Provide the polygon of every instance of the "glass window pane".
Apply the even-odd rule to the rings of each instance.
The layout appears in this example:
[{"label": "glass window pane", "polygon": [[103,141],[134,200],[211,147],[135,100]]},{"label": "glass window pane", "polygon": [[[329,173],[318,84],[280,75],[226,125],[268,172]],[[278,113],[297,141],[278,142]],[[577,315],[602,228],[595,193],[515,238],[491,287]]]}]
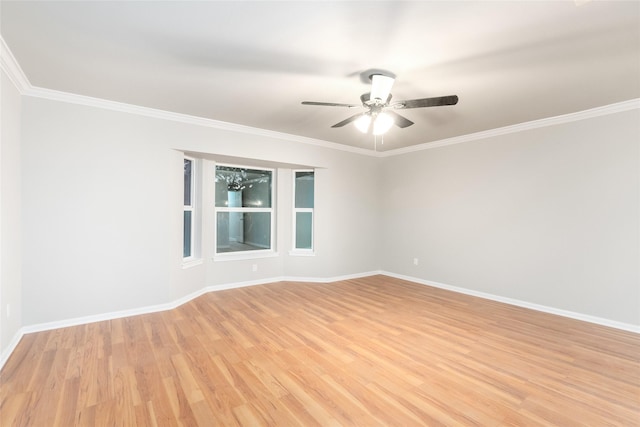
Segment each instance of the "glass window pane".
[{"label": "glass window pane", "polygon": [[184,159],[184,206],[191,206],[192,186],[192,161],[188,159]]},{"label": "glass window pane", "polygon": [[216,177],[215,186],[215,207],[228,207],[228,195],[230,192],[228,191],[226,183],[222,181],[219,181]]},{"label": "glass window pane", "polygon": [[295,172],[295,208],[314,208],[314,172]]},{"label": "glass window pane", "polygon": [[193,254],[191,254],[192,222],[192,211],[184,211],[183,224],[183,258],[189,257]]},{"label": "glass window pane", "polygon": [[271,192],[272,194],[272,171],[222,166],[216,166],[216,207],[224,207],[231,206],[230,196],[239,201],[232,206],[237,207],[268,208],[272,208]]},{"label": "glass window pane", "polygon": [[217,217],[217,241],[216,252],[219,253],[270,249],[271,245],[271,213],[267,212],[218,212]]},{"label": "glass window pane", "polygon": [[260,249],[270,249],[271,245],[271,214],[268,212],[253,212],[244,214],[244,240],[245,244],[249,244],[257,247]]},{"label": "glass window pane", "polygon": [[253,182],[247,184],[247,185],[242,191],[241,207],[262,208],[271,208],[271,177],[267,178],[261,178]]},{"label": "glass window pane", "polygon": [[296,249],[312,249],[312,212],[296,212]]},{"label": "glass window pane", "polygon": [[229,212],[217,212],[216,229],[216,252],[227,252],[230,250],[229,229]]}]

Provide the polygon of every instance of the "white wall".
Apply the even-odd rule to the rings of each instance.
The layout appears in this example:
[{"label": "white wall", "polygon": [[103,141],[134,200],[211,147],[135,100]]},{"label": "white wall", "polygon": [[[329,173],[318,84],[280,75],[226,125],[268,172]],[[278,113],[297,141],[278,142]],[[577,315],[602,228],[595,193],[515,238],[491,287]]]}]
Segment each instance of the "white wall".
[{"label": "white wall", "polygon": [[[33,97],[22,97],[22,110],[15,107],[18,97],[3,95],[22,122],[22,137],[12,136],[13,148],[20,148],[21,190],[12,179],[13,197],[21,198],[22,212],[11,210],[22,232],[3,242],[22,243],[22,297],[19,284],[3,291],[23,306],[22,327],[141,308],[172,302],[206,288],[281,277],[330,278],[381,270],[635,325],[640,325],[638,171],[640,133],[637,110],[403,155],[380,158],[261,135],[224,130]],[[277,185],[278,257],[253,260],[213,261],[213,220],[203,220],[203,263],[183,269],[181,254],[182,155],[184,151],[205,156],[202,186],[205,218],[212,218],[213,163],[215,159],[244,158],[253,165],[278,163]],[[316,168],[316,257],[291,257],[291,169],[283,164]],[[3,118],[3,134],[11,133]],[[3,186],[3,223],[6,210]],[[8,261],[3,245],[3,267]]]},{"label": "white wall", "polygon": [[[382,270],[479,292],[640,326],[639,229],[639,172],[640,118],[637,110],[610,115],[386,158],[382,168]],[[418,258],[419,265],[413,265],[413,258]]]},{"label": "white wall", "polygon": [[[145,117],[126,113],[25,96],[23,120],[22,157],[24,325],[30,325],[146,307],[173,301],[207,287],[286,276],[327,278],[376,270],[378,266],[375,230],[378,224],[377,158],[279,139]],[[213,223],[206,220],[211,211],[205,208],[203,264],[182,269],[182,151],[205,153],[214,159],[218,156],[232,156],[266,162],[275,162],[318,167],[316,182],[317,228],[316,257],[292,257],[287,253],[290,248],[291,170],[284,168],[278,172],[278,257],[254,260],[212,261]],[[204,201],[214,193],[205,186],[212,182],[212,161],[205,160]]]},{"label": "white wall", "polygon": [[1,125],[0,138],[0,363],[5,357],[5,353],[11,342],[16,336],[22,324],[21,229],[21,184],[20,175],[21,163],[20,142],[21,98],[19,93],[4,72],[0,72],[0,121]]},{"label": "white wall", "polygon": [[166,191],[172,179],[167,172],[171,164],[171,154],[163,141],[162,128],[153,126],[153,121],[130,115],[65,103],[25,97],[23,101],[22,167],[23,227],[23,283],[24,321],[26,325],[104,313],[166,302],[169,292],[170,201]]}]

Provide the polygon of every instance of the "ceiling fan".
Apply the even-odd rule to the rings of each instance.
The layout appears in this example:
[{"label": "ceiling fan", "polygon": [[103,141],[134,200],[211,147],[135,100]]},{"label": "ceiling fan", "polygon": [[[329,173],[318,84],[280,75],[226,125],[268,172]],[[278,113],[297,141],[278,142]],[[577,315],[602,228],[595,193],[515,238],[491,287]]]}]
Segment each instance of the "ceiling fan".
[{"label": "ceiling fan", "polygon": [[360,95],[361,105],[325,102],[303,101],[302,105],[311,105],[352,108],[365,107],[367,111],[352,116],[332,126],[334,128],[342,127],[352,122],[361,132],[366,133],[371,129],[374,135],[380,135],[386,132],[395,124],[401,128],[405,128],[415,123],[399,114],[393,110],[452,105],[456,105],[459,99],[457,95],[397,101],[391,102],[392,96],[390,92],[395,79],[393,76],[382,74],[373,74],[369,76],[371,83],[371,92]]}]

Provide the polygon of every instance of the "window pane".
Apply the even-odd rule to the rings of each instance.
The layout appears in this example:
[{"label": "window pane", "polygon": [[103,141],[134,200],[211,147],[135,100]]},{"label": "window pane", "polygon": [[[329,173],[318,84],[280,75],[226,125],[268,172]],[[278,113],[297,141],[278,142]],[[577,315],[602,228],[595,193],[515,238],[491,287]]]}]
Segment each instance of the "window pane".
[{"label": "window pane", "polygon": [[271,213],[267,212],[217,212],[217,242],[216,253],[232,252],[270,249],[271,245]]},{"label": "window pane", "polygon": [[246,187],[242,192],[241,206],[245,207],[262,208],[271,208],[271,177],[260,179],[252,183],[248,183]]},{"label": "window pane", "polygon": [[295,172],[295,208],[314,208],[314,172]]},{"label": "window pane", "polygon": [[188,159],[184,159],[184,206],[191,206],[192,181],[192,161]]},{"label": "window pane", "polygon": [[216,231],[216,252],[227,252],[230,250],[229,227],[229,212],[217,212]]},{"label": "window pane", "polygon": [[312,212],[296,212],[296,249],[312,249]]},{"label": "window pane", "polygon": [[191,242],[192,232],[191,234],[192,226],[192,211],[184,211],[183,224],[183,257],[185,258],[191,256]]},{"label": "window pane", "polygon": [[[222,166],[216,166],[216,207],[225,207],[229,206],[242,207],[248,207],[271,208],[272,204],[271,196],[272,190],[272,171]],[[230,198],[232,195],[237,202],[232,205]]]},{"label": "window pane", "polygon": [[228,207],[228,195],[231,191],[228,191],[226,183],[223,181],[218,179],[216,173],[215,190],[215,207]]}]

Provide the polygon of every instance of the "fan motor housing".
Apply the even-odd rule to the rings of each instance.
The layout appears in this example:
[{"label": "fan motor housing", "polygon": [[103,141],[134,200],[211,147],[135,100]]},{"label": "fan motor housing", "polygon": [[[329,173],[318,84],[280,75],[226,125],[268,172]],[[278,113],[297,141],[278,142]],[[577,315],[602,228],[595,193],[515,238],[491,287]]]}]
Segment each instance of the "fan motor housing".
[{"label": "fan motor housing", "polygon": [[367,108],[371,107],[375,105],[385,106],[388,105],[392,97],[390,93],[387,99],[383,104],[376,100],[372,101],[371,101],[370,97],[370,93],[365,93],[360,96],[360,100],[361,100],[363,106]]}]

